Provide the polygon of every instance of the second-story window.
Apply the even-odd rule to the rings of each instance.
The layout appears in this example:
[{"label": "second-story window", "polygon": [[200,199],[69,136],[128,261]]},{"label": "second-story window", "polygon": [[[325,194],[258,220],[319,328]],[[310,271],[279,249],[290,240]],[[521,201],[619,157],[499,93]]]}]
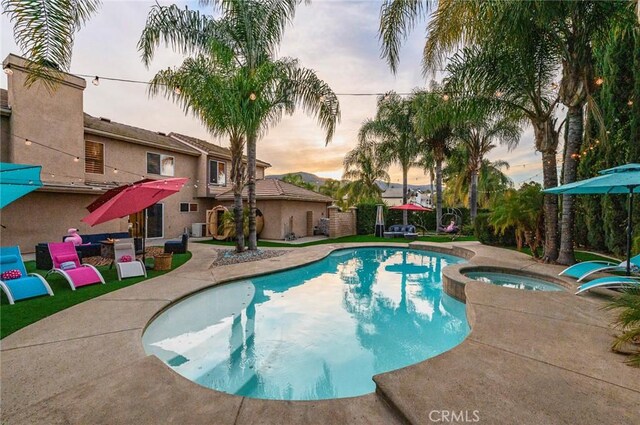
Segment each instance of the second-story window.
[{"label": "second-story window", "polygon": [[226,162],[223,161],[209,160],[209,183],[222,186],[226,186]]},{"label": "second-story window", "polygon": [[104,144],[96,142],[89,141],[85,141],[85,172],[95,174],[104,174]]},{"label": "second-story window", "polygon": [[154,174],[164,176],[174,176],[175,162],[175,158],[172,156],[153,153],[147,151],[147,174]]}]

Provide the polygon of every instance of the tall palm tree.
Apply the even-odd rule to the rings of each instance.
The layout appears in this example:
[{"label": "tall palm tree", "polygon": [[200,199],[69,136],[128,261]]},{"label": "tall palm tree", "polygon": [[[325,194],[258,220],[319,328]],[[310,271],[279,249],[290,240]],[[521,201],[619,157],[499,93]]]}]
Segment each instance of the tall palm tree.
[{"label": "tall palm tree", "polygon": [[216,52],[185,59],[179,68],[159,71],[151,81],[149,91],[151,95],[161,94],[181,105],[186,113],[190,113],[197,117],[214,136],[228,136],[231,155],[231,178],[234,197],[234,209],[233,220],[235,224],[236,252],[243,252],[245,245],[243,227],[243,204],[242,195],[245,179],[245,170],[243,159],[245,140],[245,120],[247,113],[246,96],[243,92],[244,81],[238,68],[230,60],[216,56]]},{"label": "tall palm tree", "polygon": [[497,146],[493,143],[497,141],[506,145],[509,149],[513,149],[518,144],[521,131],[519,124],[510,117],[491,117],[489,116],[481,120],[476,119],[468,122],[465,125],[457,127],[454,132],[457,139],[466,151],[468,160],[467,164],[467,168],[469,176],[469,202],[470,216],[473,223],[477,214],[478,200],[478,174],[481,166],[486,155]]},{"label": "tall palm tree", "polygon": [[98,9],[100,5],[100,0],[54,0],[40,1],[18,0],[2,0],[3,14],[7,14],[14,27],[14,37],[17,44],[29,61],[27,68],[29,73],[25,84],[30,85],[37,81],[43,82],[48,89],[53,90],[61,76],[61,72],[69,70],[71,63],[74,36]]},{"label": "tall palm tree", "polygon": [[347,153],[344,159],[344,170],[343,179],[347,180],[337,192],[337,198],[341,199],[346,196],[348,199],[347,204],[352,205],[365,201],[377,201],[381,200],[382,190],[376,183],[380,181],[388,183],[390,180],[387,170],[389,163],[379,152],[379,145],[366,140],[358,143],[356,147]]},{"label": "tall palm tree", "polygon": [[[378,98],[376,115],[374,119],[367,119],[360,128],[358,137],[361,144],[372,139],[379,143],[378,152],[388,161],[397,163],[402,167],[403,199],[403,204],[408,203],[408,172],[411,167],[416,165],[416,161],[421,152],[421,147],[413,124],[414,112],[412,99],[404,99],[393,91]],[[407,211],[403,211],[403,223],[407,225]]]},{"label": "tall palm tree", "polygon": [[453,129],[457,121],[454,102],[443,101],[444,93],[441,86],[432,83],[429,91],[419,91],[414,94],[413,101],[413,107],[415,111],[414,122],[414,128],[420,140],[421,150],[421,158],[418,162],[423,169],[433,168],[436,185],[436,219],[439,226],[442,220],[443,187],[443,178],[442,174],[443,164],[449,152],[453,142]]},{"label": "tall palm tree", "polygon": [[[446,84],[454,92],[467,91],[470,96],[489,99],[488,107],[503,113],[520,114],[527,119],[533,127],[536,150],[542,154],[543,177],[544,188],[556,187],[558,183],[557,164],[556,159],[559,140],[559,127],[555,113],[558,102],[557,85],[553,80],[559,67],[557,52],[547,36],[530,26],[525,26],[518,37],[505,38],[497,35],[487,39],[480,45],[466,47],[451,57],[446,69],[449,73]],[[558,255],[558,197],[554,195],[544,195],[544,260],[554,262]]]},{"label": "tall palm tree", "polygon": [[259,2],[248,0],[220,0],[216,2],[221,17],[215,19],[207,17],[196,11],[184,10],[174,7],[153,6],[139,44],[144,63],[148,65],[159,43],[165,42],[184,54],[194,54],[215,50],[222,57],[235,62],[242,87],[245,103],[244,131],[247,145],[247,181],[249,208],[249,249],[257,250],[256,219],[256,195],[255,190],[257,141],[270,127],[278,122],[284,113],[293,114],[298,106],[316,118],[319,124],[326,132],[326,144],[331,140],[340,116],[339,104],[336,96],[327,84],[318,78],[314,71],[300,66],[296,60],[289,58],[275,59],[275,53],[282,39],[285,26],[293,17],[298,0],[273,0],[269,2]]}]

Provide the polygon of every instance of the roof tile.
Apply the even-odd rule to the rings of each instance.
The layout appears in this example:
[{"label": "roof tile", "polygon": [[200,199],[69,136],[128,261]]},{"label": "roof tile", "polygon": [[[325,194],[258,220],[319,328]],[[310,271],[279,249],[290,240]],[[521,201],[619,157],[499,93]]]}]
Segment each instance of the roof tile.
[{"label": "roof tile", "polygon": [[[275,179],[256,180],[256,196],[257,200],[267,200],[271,199],[286,200],[294,200],[331,203],[333,201],[331,197],[303,188]],[[233,189],[216,196],[216,199],[222,201],[234,199]],[[247,188],[246,185],[242,193],[244,199],[247,197]]]}]

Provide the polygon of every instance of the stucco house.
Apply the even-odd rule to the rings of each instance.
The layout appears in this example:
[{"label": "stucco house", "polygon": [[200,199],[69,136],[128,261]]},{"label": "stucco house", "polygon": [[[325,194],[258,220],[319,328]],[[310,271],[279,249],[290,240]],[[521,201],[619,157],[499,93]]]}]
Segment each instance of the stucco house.
[{"label": "stucco house", "polygon": [[[222,203],[217,197],[230,191],[231,183],[228,179],[231,155],[228,149],[183,134],[152,131],[112,121],[108,118],[91,116],[83,111],[83,92],[86,86],[86,80],[70,74],[64,74],[55,92],[51,93],[39,84],[25,88],[27,60],[10,54],[3,62],[3,68],[7,70],[8,90],[0,90],[0,161],[5,162],[42,165],[42,179],[44,186],[0,210],[2,245],[19,244],[23,252],[33,252],[35,245],[41,242],[59,241],[69,227],[77,227],[82,234],[120,232],[129,230],[128,218],[124,218],[91,227],[79,220],[88,214],[86,207],[108,189],[145,178],[188,177],[190,182],[179,192],[148,209],[147,238],[177,238],[186,229],[192,230],[194,223],[205,223],[207,211]],[[281,216],[265,215],[263,238],[284,238],[276,229],[282,229]],[[309,204],[300,204],[300,199],[282,200],[287,206],[278,208],[306,215]],[[257,178],[263,179],[268,162],[257,161]],[[304,202],[317,201],[318,194],[311,191],[300,194]],[[329,200],[323,200],[324,212],[320,207],[313,209],[315,218],[325,214]]]}]

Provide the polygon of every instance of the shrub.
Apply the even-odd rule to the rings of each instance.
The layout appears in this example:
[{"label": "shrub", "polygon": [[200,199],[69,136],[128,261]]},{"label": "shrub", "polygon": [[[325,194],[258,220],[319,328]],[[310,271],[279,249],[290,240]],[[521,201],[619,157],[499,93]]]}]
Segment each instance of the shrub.
[{"label": "shrub", "polygon": [[[357,234],[361,235],[365,235],[374,233],[375,229],[377,208],[378,203],[367,202],[369,203],[363,203],[356,205],[357,209],[356,228]],[[382,208],[384,208],[384,214],[386,218],[388,209],[386,205]]]},{"label": "shrub", "polygon": [[490,213],[481,213],[476,216],[474,227],[474,235],[481,243],[489,245],[508,246],[516,246],[515,229],[512,227],[508,227],[501,235],[497,235],[495,228],[490,223]]}]

